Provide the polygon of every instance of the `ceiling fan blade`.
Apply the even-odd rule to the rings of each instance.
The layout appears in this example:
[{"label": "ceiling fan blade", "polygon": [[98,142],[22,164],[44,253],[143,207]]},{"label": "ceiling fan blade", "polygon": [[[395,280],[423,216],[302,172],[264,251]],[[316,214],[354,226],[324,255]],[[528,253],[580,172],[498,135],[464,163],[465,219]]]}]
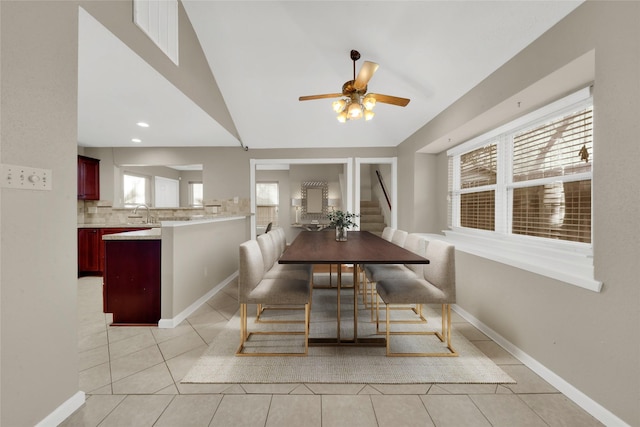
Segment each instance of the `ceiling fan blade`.
[{"label": "ceiling fan blade", "polygon": [[301,96],[299,97],[299,101],[313,100],[317,99],[332,98],[342,97],[344,95],[341,93],[335,93],[331,94],[312,95],[308,96]]},{"label": "ceiling fan blade", "polygon": [[368,94],[375,98],[377,102],[380,102],[394,105],[404,107],[410,102],[410,99],[397,97],[393,96],[378,94]]},{"label": "ceiling fan blade", "polygon": [[364,89],[373,75],[376,71],[379,66],[378,64],[370,61],[365,61],[362,66],[355,80],[353,85],[355,89],[360,90]]}]

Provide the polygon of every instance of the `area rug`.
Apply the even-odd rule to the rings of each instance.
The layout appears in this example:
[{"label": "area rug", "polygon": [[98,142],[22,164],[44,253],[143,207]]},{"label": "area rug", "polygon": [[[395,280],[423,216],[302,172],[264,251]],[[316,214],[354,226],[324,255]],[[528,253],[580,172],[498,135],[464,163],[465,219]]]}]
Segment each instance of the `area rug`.
[{"label": "area rug", "polygon": [[[239,344],[239,313],[235,314],[184,378],[181,383],[298,383],[411,384],[436,383],[482,383],[486,384],[511,383],[516,382],[472,344],[453,327],[452,344],[458,353],[459,357],[385,357],[385,347],[327,346],[310,346],[307,357],[264,356],[260,357],[237,357],[235,353]],[[314,289],[313,298],[310,337],[331,337],[337,334],[336,307],[337,289]],[[262,351],[297,352],[303,349],[302,335],[277,336],[273,335],[255,335],[246,345],[246,351]],[[394,336],[391,341],[395,351],[445,351],[446,347],[434,336]],[[353,337],[353,289],[346,288],[341,291],[341,337],[348,338]],[[358,337],[381,337],[375,334],[375,323],[371,321],[371,314],[358,297]],[[437,307],[425,307],[426,324],[399,324],[391,328],[439,330],[441,323]],[[302,324],[258,324],[254,322],[255,306],[249,306],[249,331],[269,328],[302,330]],[[273,320],[300,319],[304,312],[297,310],[267,310],[265,317]],[[392,310],[392,319],[414,319],[415,314],[408,310]]]}]

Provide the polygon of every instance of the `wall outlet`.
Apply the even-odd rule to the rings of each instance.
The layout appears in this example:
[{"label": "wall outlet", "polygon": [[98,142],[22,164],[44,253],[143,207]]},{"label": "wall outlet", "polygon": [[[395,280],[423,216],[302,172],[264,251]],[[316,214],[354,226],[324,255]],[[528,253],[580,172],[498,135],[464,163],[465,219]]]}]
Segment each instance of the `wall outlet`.
[{"label": "wall outlet", "polygon": [[0,172],[1,186],[4,188],[12,188],[30,190],[43,190],[48,191],[52,190],[52,171],[49,169],[43,169],[24,166],[11,165],[2,163]]}]

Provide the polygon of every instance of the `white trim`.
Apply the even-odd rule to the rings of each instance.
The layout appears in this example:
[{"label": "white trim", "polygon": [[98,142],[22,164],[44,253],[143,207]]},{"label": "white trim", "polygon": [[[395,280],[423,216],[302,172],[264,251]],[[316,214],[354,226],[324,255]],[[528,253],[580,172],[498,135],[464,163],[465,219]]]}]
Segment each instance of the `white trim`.
[{"label": "white trim", "polygon": [[165,319],[160,319],[158,323],[158,328],[174,328],[177,326],[189,316],[197,310],[211,298],[238,276],[238,270],[225,279],[204,295],[198,299],[183,311],[173,318]]},{"label": "white trim", "polygon": [[456,156],[493,142],[490,139],[494,139],[505,133],[513,131],[521,126],[528,125],[532,122],[542,119],[550,114],[554,115],[558,115],[562,114],[562,110],[571,109],[577,104],[587,101],[591,96],[591,87],[589,86],[545,106],[539,109],[524,115],[512,121],[492,130],[460,144],[452,148],[447,151],[447,156]]},{"label": "white trim", "polygon": [[[391,164],[391,181],[390,185],[391,197],[391,210],[390,227],[397,228],[397,214],[398,210],[397,193],[397,157],[365,158],[355,157],[355,180],[354,184],[355,188],[355,201],[356,203],[354,212],[359,215],[360,211],[359,201],[360,199],[360,174],[361,164]],[[358,225],[360,221],[358,217],[357,221]]]},{"label": "white trim", "polygon": [[63,404],[59,406],[52,412],[38,423],[34,426],[39,427],[53,427],[59,425],[84,404],[86,400],[85,393],[82,391],[78,391],[73,396],[66,400]]},{"label": "white trim", "polygon": [[444,230],[445,236],[433,234],[422,234],[426,239],[435,238],[453,243],[458,250],[548,277],[595,292],[600,292],[604,283],[594,278],[593,258],[589,253],[592,248],[588,245],[570,242],[552,242],[554,246],[546,245],[537,239],[524,236],[520,239],[509,237],[499,238],[488,233],[477,232],[473,233],[450,230]]},{"label": "white trim", "polygon": [[490,338],[497,344],[533,371],[583,409],[605,425],[610,426],[631,427],[621,419],[558,375],[516,346],[456,304],[453,304],[452,309],[463,318]]}]

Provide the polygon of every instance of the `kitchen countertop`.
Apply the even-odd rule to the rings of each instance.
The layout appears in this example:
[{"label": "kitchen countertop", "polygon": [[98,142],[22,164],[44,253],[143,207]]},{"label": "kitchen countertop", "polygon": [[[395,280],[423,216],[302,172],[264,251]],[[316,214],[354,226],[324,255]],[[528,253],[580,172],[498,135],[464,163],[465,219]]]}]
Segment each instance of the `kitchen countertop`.
[{"label": "kitchen countertop", "polygon": [[160,223],[143,224],[139,223],[135,224],[130,224],[126,223],[122,224],[88,224],[77,224],[77,228],[139,228],[143,229],[147,228],[160,227]]},{"label": "kitchen countertop", "polygon": [[104,240],[161,240],[161,228],[153,228],[137,231],[132,231],[120,233],[110,234],[105,235],[101,238]]}]

